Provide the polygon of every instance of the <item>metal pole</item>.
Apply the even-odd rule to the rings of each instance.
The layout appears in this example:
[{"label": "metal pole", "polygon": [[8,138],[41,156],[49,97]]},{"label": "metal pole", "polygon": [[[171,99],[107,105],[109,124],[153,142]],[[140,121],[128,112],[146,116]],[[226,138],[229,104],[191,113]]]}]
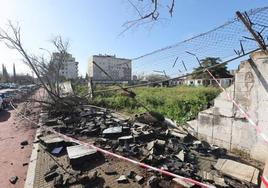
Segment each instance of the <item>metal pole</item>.
[{"label": "metal pole", "polygon": [[92,77],[88,77],[88,90],[90,99],[94,98],[93,97],[93,88]]},{"label": "metal pole", "polygon": [[266,50],[267,49],[266,46],[260,38],[252,28],[251,23],[248,23],[250,22],[246,19],[245,18],[238,10],[236,13],[236,14],[239,19],[240,19],[247,29],[251,34],[256,42],[257,42],[259,46],[262,50]]}]

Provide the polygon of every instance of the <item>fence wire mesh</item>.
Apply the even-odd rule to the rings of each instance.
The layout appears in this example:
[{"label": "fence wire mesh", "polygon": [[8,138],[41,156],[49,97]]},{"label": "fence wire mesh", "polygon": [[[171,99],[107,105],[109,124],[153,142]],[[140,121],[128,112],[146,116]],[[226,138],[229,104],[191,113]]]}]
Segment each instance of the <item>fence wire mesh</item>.
[{"label": "fence wire mesh", "polygon": [[[243,23],[237,16],[221,26],[191,38],[152,52],[136,57],[132,59],[132,75],[136,75],[138,77],[142,75],[145,76],[151,74],[166,74],[169,78],[164,78],[163,81],[182,77],[191,74],[194,70],[200,66],[199,60],[205,59],[207,57],[212,57],[219,58],[223,62],[230,62],[237,58],[241,57],[259,49],[259,45],[254,39],[249,31]],[[243,17],[250,23],[250,26],[257,35],[262,39],[263,43],[267,46],[268,42],[268,7],[253,9],[243,13]],[[138,83],[126,88],[144,86],[147,84],[142,84]],[[107,90],[99,90],[95,93],[106,91]]]},{"label": "fence wire mesh", "polygon": [[[236,17],[234,19],[212,30],[189,39],[164,48],[152,52],[132,59],[132,69],[133,75],[139,75],[143,73],[148,74],[152,73],[156,70],[161,71],[165,71],[168,76],[177,76],[188,72],[192,72],[195,68],[200,67],[196,57],[201,60],[207,57],[215,57],[219,58],[223,61],[233,58],[258,48],[257,41],[253,40],[251,35],[242,22]],[[256,33],[260,33],[266,45],[268,42],[268,7],[264,7],[247,11],[246,14],[252,24],[252,27]]]}]

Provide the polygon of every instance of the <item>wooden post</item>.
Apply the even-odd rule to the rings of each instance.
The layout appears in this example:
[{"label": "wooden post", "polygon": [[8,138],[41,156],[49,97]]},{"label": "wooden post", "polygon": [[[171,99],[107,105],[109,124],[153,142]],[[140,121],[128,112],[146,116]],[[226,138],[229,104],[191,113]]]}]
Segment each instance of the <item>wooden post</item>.
[{"label": "wooden post", "polygon": [[246,19],[245,18],[238,10],[236,13],[236,14],[239,19],[240,19],[247,29],[251,34],[256,42],[257,42],[259,46],[262,50],[266,50],[267,48],[266,49],[266,44],[264,43],[263,42],[253,29],[252,30],[251,23],[248,23],[250,22]]}]

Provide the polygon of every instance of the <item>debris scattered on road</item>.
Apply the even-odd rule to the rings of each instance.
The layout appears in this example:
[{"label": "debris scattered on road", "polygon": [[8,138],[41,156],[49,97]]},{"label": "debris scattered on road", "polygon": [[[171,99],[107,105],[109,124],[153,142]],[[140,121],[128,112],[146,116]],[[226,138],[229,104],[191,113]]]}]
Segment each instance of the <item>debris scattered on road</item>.
[{"label": "debris scattered on road", "polygon": [[15,184],[16,184],[16,183],[18,179],[18,177],[17,176],[13,176],[9,179],[10,183]]},{"label": "debris scattered on road", "polygon": [[26,140],[22,141],[20,144],[21,146],[25,146],[28,145],[28,141]]}]

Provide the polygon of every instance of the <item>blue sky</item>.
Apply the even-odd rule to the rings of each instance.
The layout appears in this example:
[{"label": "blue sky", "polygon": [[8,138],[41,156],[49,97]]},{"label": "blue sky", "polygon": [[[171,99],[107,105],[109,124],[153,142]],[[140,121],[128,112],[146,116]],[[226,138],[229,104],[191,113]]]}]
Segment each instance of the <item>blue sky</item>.
[{"label": "blue sky", "polygon": [[[242,11],[260,7],[267,6],[267,0],[184,0],[176,0],[174,14],[171,19],[167,16],[168,20],[157,23],[151,28],[147,26],[132,29],[120,36],[117,35],[124,29],[121,24],[138,16],[127,0],[22,0],[0,0],[0,27],[5,27],[7,20],[18,21],[22,29],[22,36],[24,44],[28,51],[38,54],[45,53],[38,49],[43,48],[52,49],[49,41],[52,37],[59,34],[70,40],[71,47],[70,51],[79,63],[79,74],[85,75],[87,68],[87,61],[88,57],[94,54],[115,54],[120,57],[129,58],[133,58],[154,50],[170,45],[193,36],[222,24],[234,16],[236,10]],[[17,68],[17,72],[28,72],[22,63],[19,55],[0,44],[0,62],[5,64],[11,73],[13,63],[16,63]],[[165,3],[169,1],[164,0]]]}]

